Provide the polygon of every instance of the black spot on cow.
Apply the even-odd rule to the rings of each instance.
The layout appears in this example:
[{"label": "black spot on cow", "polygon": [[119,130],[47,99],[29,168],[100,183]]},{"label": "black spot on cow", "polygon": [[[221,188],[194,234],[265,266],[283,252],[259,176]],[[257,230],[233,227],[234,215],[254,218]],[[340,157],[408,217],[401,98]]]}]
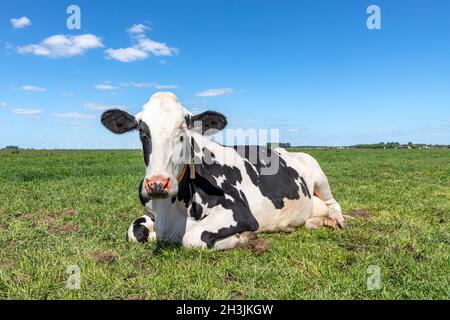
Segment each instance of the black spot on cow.
[{"label": "black spot on cow", "polygon": [[195,202],[194,201],[191,205],[189,212],[190,216],[194,218],[196,220],[200,220],[202,216],[203,210],[202,206],[199,204]]},{"label": "black spot on cow", "polygon": [[301,188],[304,195],[306,198],[306,196],[311,199],[311,195],[307,186],[306,182],[303,177],[300,177],[301,182],[300,185],[301,183]]},{"label": "black spot on cow", "polygon": [[143,243],[141,242],[146,242],[148,239],[149,233],[149,229],[145,226],[141,224],[146,222],[146,219],[142,217],[137,219],[133,222],[133,234],[137,241]]},{"label": "black spot on cow", "polygon": [[195,140],[193,139],[195,138],[191,138],[191,144],[193,149],[195,153],[199,153],[201,150],[199,146]]},{"label": "black spot on cow", "polygon": [[133,225],[139,225],[137,224],[145,223],[146,221],[146,219],[142,217],[141,217],[137,219],[133,222]]},{"label": "black spot on cow", "polygon": [[193,121],[192,116],[188,115],[185,115],[185,122],[188,129],[192,129],[193,127]]},{"label": "black spot on cow", "polygon": [[141,243],[148,241],[149,233],[149,229],[143,225],[134,225],[133,228],[133,234],[137,241]]},{"label": "black spot on cow", "polygon": [[143,193],[142,194],[144,180],[142,180],[139,186],[138,191],[139,198],[142,205],[145,206],[150,200],[150,199],[144,196]]},{"label": "black spot on cow", "polygon": [[144,121],[140,120],[139,125],[140,139],[142,143],[143,148],[144,160],[146,166],[150,165],[149,164],[150,155],[152,151],[152,145],[150,131],[148,126]]},{"label": "black spot on cow", "polygon": [[[297,171],[287,165],[285,160],[279,156],[276,152],[271,152],[271,150],[260,146],[235,146],[233,147],[236,151],[244,160],[244,164],[247,173],[253,184],[259,188],[263,196],[269,198],[277,209],[280,209],[284,207],[284,199],[295,200],[300,198],[299,191],[299,187],[295,181],[300,177]],[[266,174],[261,174],[263,170],[268,170],[272,165],[276,165],[274,161],[278,161],[278,171],[274,174],[270,175]]]},{"label": "black spot on cow", "polygon": [[179,190],[177,196],[171,200],[173,201],[177,200],[183,202],[184,202],[186,208],[190,206],[193,200],[193,195],[196,193],[201,193],[205,197],[224,197],[224,191],[217,187],[211,184],[208,179],[206,179],[202,176],[196,173],[194,180],[190,179],[190,173],[191,167],[187,165],[186,169],[186,173],[182,179],[179,184]]}]

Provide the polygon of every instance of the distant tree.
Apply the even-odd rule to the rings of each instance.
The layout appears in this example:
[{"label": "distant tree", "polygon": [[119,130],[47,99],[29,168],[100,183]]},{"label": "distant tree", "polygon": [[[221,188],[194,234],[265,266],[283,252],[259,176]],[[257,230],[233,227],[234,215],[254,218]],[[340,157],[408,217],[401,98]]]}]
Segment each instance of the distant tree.
[{"label": "distant tree", "polygon": [[11,146],[6,146],[5,149],[10,150],[17,150],[20,148],[17,146],[9,145]]},{"label": "distant tree", "polygon": [[278,148],[276,147],[287,148],[291,148],[291,144],[289,143],[276,143],[270,142],[266,144],[266,147],[269,149]]}]

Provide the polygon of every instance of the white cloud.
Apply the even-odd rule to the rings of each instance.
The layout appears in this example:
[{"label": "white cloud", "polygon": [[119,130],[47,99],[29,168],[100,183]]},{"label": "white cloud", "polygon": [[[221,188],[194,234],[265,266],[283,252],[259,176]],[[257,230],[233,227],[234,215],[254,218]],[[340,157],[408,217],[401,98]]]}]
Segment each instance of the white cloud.
[{"label": "white cloud", "polygon": [[18,29],[20,28],[24,28],[30,25],[31,25],[31,20],[28,18],[24,16],[25,17],[17,18],[12,18],[10,21],[13,27],[14,28]]},{"label": "white cloud", "polygon": [[119,84],[121,85],[119,86],[126,87],[143,88],[152,88],[154,85],[154,83],[142,82],[123,82]]},{"label": "white cloud", "polygon": [[175,85],[165,85],[157,84],[157,82],[154,86],[155,89],[176,89],[179,88]]},{"label": "white cloud", "polygon": [[111,59],[116,60],[122,62],[132,62],[140,60],[144,60],[148,58],[148,53],[144,51],[134,47],[128,47],[130,48],[108,49],[104,52],[107,54],[107,59]]},{"label": "white cloud", "polygon": [[65,91],[63,91],[59,93],[62,95],[65,96],[73,96],[73,93]]},{"label": "white cloud", "polygon": [[133,45],[129,47],[114,49],[112,48],[105,50],[106,58],[116,60],[122,62],[132,62],[140,60],[144,60],[148,58],[150,54],[157,56],[172,56],[179,53],[179,49],[170,47],[164,43],[155,41],[149,38],[145,35],[145,31],[151,28],[141,24],[136,24],[127,30],[131,35]]},{"label": "white cloud", "polygon": [[7,103],[2,101],[0,101],[0,107],[6,107],[7,105]]},{"label": "white cloud", "polygon": [[85,103],[84,102],[83,106],[85,109],[99,111],[104,111],[110,109],[125,109],[125,106],[121,105],[115,105],[101,104],[89,102]]},{"label": "white cloud", "polygon": [[119,84],[121,85],[119,86],[125,87],[144,88],[166,89],[175,89],[179,87],[175,85],[164,85],[156,83],[142,82],[124,82]]},{"label": "white cloud", "polygon": [[55,114],[54,116],[58,118],[62,118],[77,119],[91,119],[96,117],[95,115],[79,113],[77,112],[71,112],[67,113],[63,113]]},{"label": "white cloud", "polygon": [[195,94],[196,96],[203,97],[208,97],[219,96],[232,93],[234,89],[230,88],[219,88],[217,89],[211,89],[200,92]]},{"label": "white cloud", "polygon": [[18,52],[21,54],[33,54],[38,56],[42,56],[54,58],[59,57],[69,57],[79,55],[83,55],[87,50],[97,48],[103,47],[101,39],[95,35],[89,34],[82,35],[75,36],[55,35],[44,39],[41,43],[18,47]]},{"label": "white cloud", "polygon": [[41,92],[45,92],[46,90],[46,88],[38,87],[39,86],[27,85],[23,85],[25,86],[21,86],[19,89],[23,91],[35,93]]},{"label": "white cloud", "polygon": [[166,44],[161,42],[157,42],[148,38],[144,36],[140,36],[137,40],[137,44],[136,46],[143,51],[151,53],[156,56],[171,56],[179,53],[179,49],[175,48],[171,48],[166,45]]},{"label": "white cloud", "polygon": [[12,113],[20,115],[35,115],[40,114],[44,112],[42,109],[27,109],[17,108],[10,111],[12,112]]},{"label": "white cloud", "polygon": [[100,90],[105,90],[103,91],[110,90],[115,90],[118,88],[112,85],[106,84],[102,83],[104,84],[97,84],[95,87],[95,89]]},{"label": "white cloud", "polygon": [[151,28],[145,25],[141,24],[134,24],[131,28],[127,29],[128,32],[133,34],[137,34],[144,33],[146,31],[151,30]]},{"label": "white cloud", "polygon": [[287,130],[291,133],[295,133],[299,131],[298,128],[291,128]]}]

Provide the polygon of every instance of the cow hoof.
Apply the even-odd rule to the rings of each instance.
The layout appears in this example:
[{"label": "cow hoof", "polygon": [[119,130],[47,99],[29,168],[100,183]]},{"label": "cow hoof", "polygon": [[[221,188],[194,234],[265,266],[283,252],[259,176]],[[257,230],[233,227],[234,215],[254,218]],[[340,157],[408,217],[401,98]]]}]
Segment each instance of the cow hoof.
[{"label": "cow hoof", "polygon": [[338,222],[332,219],[327,217],[328,218],[324,218],[323,223],[323,225],[331,228],[334,230],[338,229],[339,224],[338,223]]},{"label": "cow hoof", "polygon": [[247,242],[251,240],[257,239],[257,236],[255,232],[249,231],[245,231],[240,234],[239,233],[239,237],[243,242]]},{"label": "cow hoof", "polygon": [[149,232],[149,230],[144,226],[138,226],[134,227],[132,232],[128,231],[126,237],[127,241],[134,243],[144,243],[150,241],[155,241],[156,239],[156,233],[154,232]]},{"label": "cow hoof", "polygon": [[153,225],[152,221],[147,217],[143,216],[132,223],[127,232],[126,238],[130,242],[139,243],[143,243],[148,241],[152,241],[156,240],[156,233],[154,232]]},{"label": "cow hoof", "polygon": [[337,204],[329,208],[328,212],[328,216],[330,220],[334,221],[334,224],[333,222],[329,222],[325,223],[324,221],[324,225],[328,226],[334,228],[332,229],[342,228],[342,229],[346,227],[346,222],[344,216],[343,216],[341,207]]}]

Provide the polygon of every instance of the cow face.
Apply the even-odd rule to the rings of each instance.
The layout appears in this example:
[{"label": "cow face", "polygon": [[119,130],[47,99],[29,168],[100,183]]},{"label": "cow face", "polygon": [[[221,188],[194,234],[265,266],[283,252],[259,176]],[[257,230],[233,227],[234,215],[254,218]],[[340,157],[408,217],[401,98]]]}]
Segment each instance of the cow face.
[{"label": "cow face", "polygon": [[210,134],[222,129],[227,125],[227,120],[222,114],[210,111],[194,116],[182,107],[175,95],[171,93],[157,93],[152,96],[141,112],[133,116],[122,110],[115,109],[106,111],[101,118],[102,124],[113,133],[120,134],[134,130],[138,130],[143,149],[146,171],[142,191],[146,197],[157,199],[163,199],[174,196],[178,191],[178,184],[184,176],[186,169],[186,165],[190,162],[191,136],[195,130],[204,134]]}]

